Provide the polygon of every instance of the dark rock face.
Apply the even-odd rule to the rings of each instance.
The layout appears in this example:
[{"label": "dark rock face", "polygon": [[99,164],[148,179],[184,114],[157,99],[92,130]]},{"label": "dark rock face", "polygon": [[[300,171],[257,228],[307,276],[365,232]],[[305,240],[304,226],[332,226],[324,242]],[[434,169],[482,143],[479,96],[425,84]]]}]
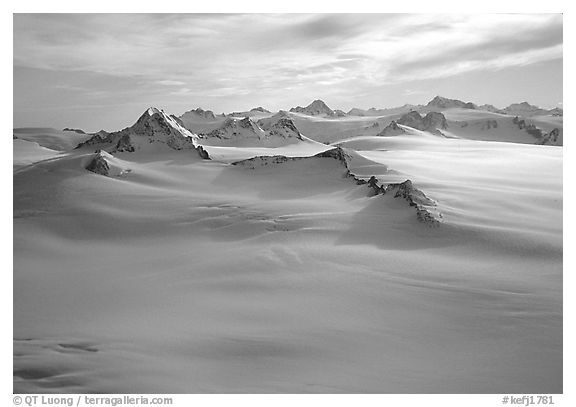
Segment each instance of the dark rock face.
[{"label": "dark rock face", "polygon": [[395,136],[397,135],[407,133],[404,129],[400,127],[396,121],[391,121],[383,130],[376,135],[379,136]]},{"label": "dark rock face", "polygon": [[294,137],[299,140],[304,140],[304,138],[297,128],[292,120],[288,117],[281,117],[277,122],[270,126],[269,132],[269,136],[279,136],[285,138]]},{"label": "dark rock face", "polygon": [[114,149],[115,151],[120,152],[134,152],[135,150],[134,146],[132,144],[131,139],[129,134],[123,134],[119,139]]},{"label": "dark rock face", "polygon": [[520,119],[517,115],[513,119],[513,123],[517,125],[520,130],[524,130],[529,134],[536,138],[542,138],[543,134],[542,130],[537,127],[533,124],[531,123],[527,123],[524,119]]},{"label": "dark rock face", "polygon": [[405,114],[398,120],[398,123],[407,126],[423,131],[436,132],[441,129],[447,129],[448,125],[447,121],[445,117],[442,113],[436,112],[429,112],[426,116],[422,117],[419,113],[415,111],[410,112]]},{"label": "dark rock face", "polygon": [[487,120],[482,126],[482,130],[489,130],[493,128],[495,129],[498,128],[498,122],[495,120]]},{"label": "dark rock face", "polygon": [[542,145],[561,145],[560,138],[560,131],[558,128],[554,128],[553,130],[548,133],[543,135],[539,141],[535,143],[537,144]]},{"label": "dark rock face", "polygon": [[425,129],[429,130],[438,129],[447,129],[448,127],[447,121],[445,117],[442,113],[434,112],[429,112],[422,120],[422,125]]},{"label": "dark rock face", "polygon": [[107,176],[109,175],[110,167],[103,154],[100,150],[98,150],[86,168],[87,170],[100,175]]},{"label": "dark rock face", "polygon": [[69,128],[65,128],[61,131],[67,131],[74,132],[80,134],[86,134],[83,130],[79,129]]},{"label": "dark rock face", "polygon": [[398,118],[398,123],[401,124],[418,129],[422,128],[422,121],[423,119],[421,115],[416,111],[410,111],[402,116],[399,120]]},{"label": "dark rock face", "polygon": [[237,166],[241,166],[250,169],[254,169],[270,165],[275,165],[287,162],[288,161],[293,161],[303,159],[305,158],[300,157],[288,157],[280,155],[275,156],[257,156],[249,159],[233,162],[232,165]]},{"label": "dark rock face", "polygon": [[196,147],[196,149],[198,153],[201,158],[206,160],[210,160],[210,157],[207,151],[200,145]]},{"label": "dark rock face", "polygon": [[249,117],[245,117],[245,118],[239,121],[238,123],[239,127],[250,129],[254,128],[253,127],[253,122]]},{"label": "dark rock face", "polygon": [[294,123],[290,118],[280,118],[273,126],[273,127],[286,128],[296,133],[300,133],[299,132]]},{"label": "dark rock face", "polygon": [[435,202],[428,198],[424,193],[413,186],[411,180],[407,180],[401,183],[396,183],[388,184],[385,189],[385,193],[394,193],[394,198],[402,198],[406,200],[411,206],[426,205],[435,205]]},{"label": "dark rock face", "polygon": [[350,157],[344,150],[344,149],[338,146],[338,147],[325,151],[315,155],[314,157],[328,158],[332,158],[337,160],[340,162],[348,169],[348,166]]}]

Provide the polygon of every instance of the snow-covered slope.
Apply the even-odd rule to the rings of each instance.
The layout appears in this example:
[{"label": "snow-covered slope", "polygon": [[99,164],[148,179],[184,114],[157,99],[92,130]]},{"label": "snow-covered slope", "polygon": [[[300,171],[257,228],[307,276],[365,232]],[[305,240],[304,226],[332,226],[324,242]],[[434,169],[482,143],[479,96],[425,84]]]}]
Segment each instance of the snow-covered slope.
[{"label": "snow-covered slope", "polygon": [[[315,168],[324,168],[327,164],[330,168],[334,161],[341,171],[330,170],[342,177],[350,178],[358,185],[365,185],[376,195],[392,195],[396,198],[403,198],[409,206],[415,208],[418,221],[430,227],[438,227],[443,216],[435,209],[436,203],[430,199],[421,191],[415,188],[410,180],[399,183],[389,183],[383,186],[374,175],[360,175],[365,170],[379,165],[374,162],[370,161],[353,151],[344,149],[340,147],[336,147],[309,157],[263,156],[259,156],[233,163],[233,165],[254,170],[269,167],[282,166],[282,170],[294,174],[294,163],[298,166],[299,170],[310,163]],[[377,172],[389,173],[389,169],[385,166]],[[293,165],[283,166],[288,163]]]},{"label": "snow-covered slope", "polygon": [[420,105],[405,104],[405,105],[393,108],[389,108],[377,109],[373,107],[366,110],[358,108],[352,108],[347,114],[350,116],[387,116],[392,115],[403,114],[408,112],[412,110],[418,110],[424,107]]},{"label": "snow-covered slope", "polygon": [[202,133],[211,131],[221,126],[225,119],[225,116],[216,116],[212,111],[199,108],[188,111],[181,115],[179,118],[185,128],[193,133]]},{"label": "snow-covered slope", "polygon": [[62,151],[68,151],[73,149],[80,143],[92,137],[92,134],[81,134],[69,131],[62,131],[51,128],[15,128],[13,131],[13,137],[22,140],[24,140],[36,143],[43,147],[53,150]]},{"label": "snow-covered slope", "polygon": [[[563,369],[562,331],[563,185],[562,147],[470,140],[463,137],[534,138],[512,121],[515,117],[473,109],[449,108],[442,111],[450,138],[397,123],[402,115],[327,117],[290,113],[244,122],[251,146],[228,146],[234,135],[217,146],[205,146],[213,160],[202,160],[194,149],[173,149],[196,139],[176,119],[152,108],[136,125],[117,133],[103,133],[88,146],[63,154],[15,138],[13,187],[14,331],[13,376],[16,393],[562,393]],[[544,115],[524,119],[550,134],[563,118]],[[136,152],[117,149],[124,134]],[[307,141],[306,137],[340,143],[342,148]],[[437,114],[426,121],[434,128],[445,127]],[[281,142],[279,146],[262,142],[267,137]]]},{"label": "snow-covered slope", "polygon": [[538,115],[542,115],[549,114],[550,111],[531,104],[527,102],[522,102],[520,103],[514,103],[503,109],[503,112],[510,115],[517,116],[528,117]]},{"label": "snow-covered slope", "polygon": [[[529,118],[524,118],[485,111],[465,109],[448,109],[443,112],[448,120],[448,128],[444,133],[448,136],[474,140],[509,142],[527,144],[546,144],[563,145],[562,117],[554,116],[533,116]],[[547,137],[553,130],[557,137]]]},{"label": "snow-covered slope", "polygon": [[260,106],[259,107],[253,108],[248,111],[234,112],[227,114],[227,116],[237,117],[242,118],[247,117],[251,117],[256,120],[260,118],[267,117],[269,117],[273,115],[273,113],[266,109]]},{"label": "snow-covered slope", "polygon": [[14,139],[13,144],[13,168],[16,169],[40,161],[57,156],[63,152],[43,147],[35,142],[18,139]]}]

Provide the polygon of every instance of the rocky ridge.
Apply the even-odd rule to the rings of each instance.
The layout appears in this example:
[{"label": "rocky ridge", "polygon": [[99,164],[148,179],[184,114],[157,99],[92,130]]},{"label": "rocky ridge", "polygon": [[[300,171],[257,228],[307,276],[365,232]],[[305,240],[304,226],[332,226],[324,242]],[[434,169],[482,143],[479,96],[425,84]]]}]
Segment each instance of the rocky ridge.
[{"label": "rocky ridge", "polygon": [[421,116],[419,112],[415,111],[404,114],[396,123],[399,124],[414,128],[418,130],[431,132],[438,134],[442,134],[440,130],[444,130],[448,128],[448,124],[444,114],[437,112],[428,112],[425,116]]},{"label": "rocky ridge", "polygon": [[235,162],[232,165],[254,170],[255,169],[271,165],[278,165],[290,161],[306,160],[318,158],[328,158],[337,160],[346,170],[345,176],[353,179],[359,185],[366,185],[373,191],[373,195],[391,195],[395,198],[400,198],[407,202],[409,206],[415,208],[418,221],[430,227],[438,227],[442,221],[442,214],[436,209],[437,203],[425,195],[421,190],[417,189],[409,179],[400,183],[379,184],[378,180],[374,175],[368,178],[356,175],[350,169],[350,165],[352,157],[346,150],[341,147],[337,147],[309,157],[288,157],[280,155],[274,156],[258,156],[248,159]]}]

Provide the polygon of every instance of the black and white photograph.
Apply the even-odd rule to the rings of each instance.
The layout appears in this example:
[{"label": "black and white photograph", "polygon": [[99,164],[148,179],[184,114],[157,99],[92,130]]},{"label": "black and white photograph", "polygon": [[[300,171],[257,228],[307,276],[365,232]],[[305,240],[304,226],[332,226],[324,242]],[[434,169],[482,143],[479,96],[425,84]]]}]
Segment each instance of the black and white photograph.
[{"label": "black and white photograph", "polygon": [[509,395],[535,395],[531,404],[558,404],[564,391],[563,356],[563,13],[534,13],[518,8],[515,13],[401,13],[309,12],[304,8],[279,13],[195,12],[193,3],[183,12],[117,13],[13,12],[12,264],[12,392],[23,401],[27,395],[218,394],[494,394],[492,406],[527,403]]}]

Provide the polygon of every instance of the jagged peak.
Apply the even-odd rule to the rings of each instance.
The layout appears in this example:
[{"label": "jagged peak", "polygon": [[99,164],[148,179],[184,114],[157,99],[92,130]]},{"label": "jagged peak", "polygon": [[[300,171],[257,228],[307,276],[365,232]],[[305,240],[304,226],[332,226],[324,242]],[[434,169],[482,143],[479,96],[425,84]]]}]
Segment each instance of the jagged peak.
[{"label": "jagged peak", "polygon": [[149,116],[152,116],[156,114],[164,114],[164,112],[160,109],[153,107],[149,107],[146,112]]}]

